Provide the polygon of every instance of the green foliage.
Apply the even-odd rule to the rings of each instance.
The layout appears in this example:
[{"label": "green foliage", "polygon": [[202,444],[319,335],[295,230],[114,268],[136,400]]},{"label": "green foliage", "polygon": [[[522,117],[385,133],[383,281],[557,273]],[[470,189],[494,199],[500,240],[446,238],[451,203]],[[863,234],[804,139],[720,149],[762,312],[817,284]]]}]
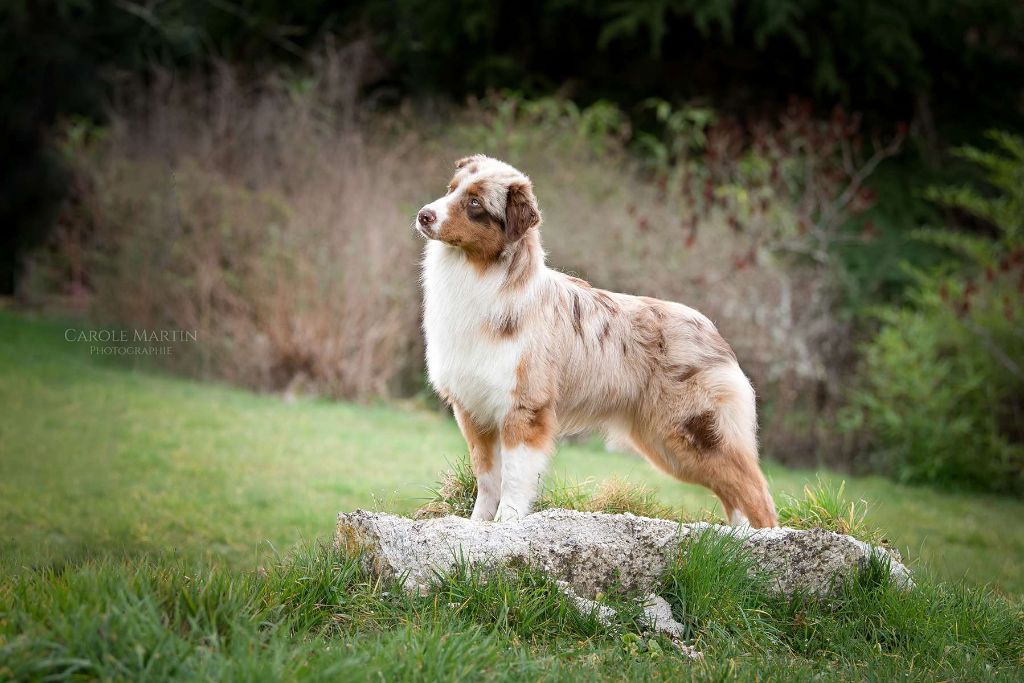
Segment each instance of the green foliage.
[{"label": "green foliage", "polygon": [[1024,638],[1022,607],[987,592],[920,578],[909,592],[892,584],[885,566],[878,562],[843,583],[832,599],[774,595],[735,539],[705,533],[685,542],[679,561],[664,575],[661,590],[705,659],[695,662],[679,657],[669,641],[640,626],[638,603],[621,596],[600,598],[619,615],[602,624],[593,613],[580,612],[547,576],[510,568],[488,573],[461,564],[424,595],[405,594],[399,583],[368,573],[359,557],[316,544],[244,574],[186,562],[162,553],[140,561],[106,560],[0,578],[0,678],[15,680],[377,680],[500,681],[798,679],[846,680],[874,676],[887,681],[913,671],[912,680],[1012,680],[1020,677]]},{"label": "green foliage", "polygon": [[[778,511],[781,525],[799,529],[820,528],[853,536],[875,544],[882,541],[882,533],[867,523],[868,504],[864,500],[850,501],[845,494],[846,482],[834,483],[819,476],[816,485],[805,485],[801,496],[783,495]],[[591,512],[626,513],[665,519],[681,519],[679,512],[661,503],[654,492],[646,487],[616,479],[607,480],[597,485],[592,481],[573,483],[553,477],[548,480],[535,506],[537,510],[559,508]],[[417,517],[434,517],[452,515],[467,517],[471,514],[476,494],[476,481],[468,460],[464,456],[451,464],[439,483],[430,489],[431,498],[417,513]],[[714,519],[709,513],[703,511],[696,515],[690,514],[687,521]]]},{"label": "green foliage", "polygon": [[667,574],[663,582],[663,595],[672,604],[674,617],[687,628],[686,640],[693,641],[699,650],[717,643],[739,640],[745,650],[777,645],[779,635],[764,609],[768,583],[758,572],[750,557],[743,549],[741,539],[709,531],[687,539],[682,544],[680,561]]},{"label": "green foliage", "polygon": [[[916,109],[961,121],[1020,117],[1009,111],[995,83],[1000,81],[1017,93],[1021,87],[1019,54],[1011,48],[1024,22],[1021,6],[1002,0],[935,2],[920,0],[895,4],[883,0],[827,2],[816,0],[649,0],[597,3],[586,0],[566,0],[517,6],[513,13],[503,6],[429,2],[425,0],[367,0],[352,9],[381,33],[380,45],[412,88],[461,93],[513,86],[532,95],[548,93],[568,82],[583,102],[606,97],[628,107],[653,95],[673,101],[704,97],[740,106],[783,101],[790,93],[814,98],[827,107],[838,101],[857,109],[870,109],[891,119],[905,118]],[[968,99],[974,105],[969,112],[958,104]]]},{"label": "green foliage", "polygon": [[0,254],[0,290],[10,291],[15,283],[15,258],[44,240],[54,223],[57,206],[69,190],[70,179],[50,147],[49,136],[62,117],[82,115],[102,120],[113,80],[106,74],[147,78],[153,67],[203,71],[220,59],[258,69],[308,60],[311,49],[326,39],[374,47],[374,59],[363,59],[351,75],[357,90],[368,85],[387,104],[411,95],[444,93],[459,99],[497,89],[514,89],[531,97],[566,91],[578,103],[611,102],[628,112],[652,96],[676,103],[702,97],[736,112],[780,106],[790,94],[813,99],[821,110],[838,103],[871,113],[876,121],[921,117],[963,139],[984,125],[1020,123],[1021,109],[1012,105],[1021,92],[1022,58],[1015,41],[1024,29],[1024,7],[1012,0],[913,1],[895,4],[883,0],[827,2],[816,0],[655,0],[597,3],[587,0],[563,0],[515,5],[417,0],[361,0],[341,5],[324,0],[217,0],[166,0],[156,3],[91,0],[13,0],[0,6],[0,72],[9,84],[0,100],[0,157],[18,159],[0,196],[5,239]]},{"label": "green foliage", "polygon": [[888,160],[880,166],[867,184],[878,199],[875,204],[844,226],[844,233],[860,237],[838,245],[837,256],[841,264],[842,303],[849,315],[870,326],[875,306],[906,300],[905,293],[914,282],[914,277],[903,264],[909,264],[918,268],[931,267],[944,260],[947,254],[937,247],[914,237],[912,226],[935,224],[941,220],[941,209],[925,198],[920,189],[938,181],[939,176],[951,177],[953,172],[929,173],[920,162],[904,157]]},{"label": "green foliage", "polygon": [[819,476],[816,485],[805,485],[802,498],[788,495],[784,496],[778,510],[780,525],[799,529],[820,528],[856,537],[869,542],[877,544],[883,540],[881,532],[867,524],[868,505],[866,501],[848,501],[845,495],[846,481],[841,481],[837,486]]},{"label": "green foliage", "polygon": [[[954,21],[970,26],[981,17],[992,19],[995,15],[1020,20],[1020,15],[998,2],[974,3],[965,1],[952,3],[907,2],[897,6],[883,1],[822,3],[803,0],[759,0],[743,3],[727,0],[647,0],[609,3],[605,9],[597,46],[606,49],[619,43],[644,45],[652,57],[675,54],[679,48],[670,39],[689,29],[702,41],[741,51],[748,50],[769,60],[783,54],[792,59],[806,60],[812,89],[845,99],[874,96],[902,88],[918,92],[930,90],[934,84],[929,59],[949,60],[939,47],[940,36],[955,33]],[[967,49],[981,56],[987,49],[974,44]]]},{"label": "green foliage", "polygon": [[[655,492],[645,486],[614,478],[596,484],[591,480],[575,483],[562,480],[557,477],[549,477],[534,507],[538,510],[558,508],[590,512],[627,513],[654,518],[679,519],[678,512],[660,502]],[[441,481],[430,489],[431,499],[416,512],[417,517],[436,517],[449,515],[470,516],[476,498],[476,480],[467,457],[463,457],[449,464],[450,469],[442,475]]]},{"label": "green foliage", "polygon": [[884,308],[877,312],[883,327],[864,350],[864,386],[856,392],[849,425],[865,430],[876,446],[878,464],[900,480],[933,482],[1019,494],[1024,493],[1024,373],[1024,311],[1021,306],[1024,283],[1024,141],[1019,137],[993,132],[994,152],[965,147],[959,153],[980,167],[995,193],[989,195],[968,187],[931,189],[931,199],[986,221],[986,232],[921,231],[918,238],[953,251],[959,259],[936,269],[915,271],[910,306]]},{"label": "green foliage", "polygon": [[1024,244],[1024,137],[1000,131],[989,131],[988,136],[996,146],[994,150],[984,150],[969,146],[956,150],[958,155],[980,168],[985,178],[997,194],[987,197],[969,186],[933,188],[927,194],[932,200],[950,207],[961,209],[989,223],[995,231],[994,238],[979,238],[952,232],[930,232],[928,236],[944,245],[959,250],[976,265],[984,268],[1000,266],[1003,258],[1013,256]]},{"label": "green foliage", "polygon": [[658,124],[659,134],[647,131],[638,131],[633,142],[644,159],[657,168],[667,169],[679,161],[689,159],[706,151],[708,130],[718,119],[716,112],[712,108],[695,106],[673,107],[671,103],[659,98],[650,98],[643,105],[653,111]]},{"label": "green foliage", "polygon": [[468,149],[500,149],[515,158],[529,149],[545,148],[550,153],[588,157],[602,158],[621,153],[624,141],[630,136],[629,119],[617,105],[609,101],[600,100],[581,107],[571,100],[560,96],[525,97],[522,93],[512,90],[490,93],[486,97],[470,102],[470,113],[465,124],[456,131],[459,141]]}]

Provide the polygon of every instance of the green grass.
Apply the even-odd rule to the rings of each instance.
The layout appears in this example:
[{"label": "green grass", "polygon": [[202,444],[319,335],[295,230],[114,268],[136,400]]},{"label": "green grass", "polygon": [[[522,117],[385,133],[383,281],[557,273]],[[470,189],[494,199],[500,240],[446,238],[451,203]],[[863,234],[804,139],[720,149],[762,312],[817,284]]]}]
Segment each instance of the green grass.
[{"label": "green grass", "polygon": [[[629,596],[609,595],[621,618],[609,628],[574,610],[543,575],[513,572],[487,579],[461,568],[426,596],[409,596],[313,540],[330,537],[336,512],[359,506],[409,512],[429,502],[439,469],[462,462],[464,447],[451,419],[413,406],[362,406],[279,399],[137,371],[89,356],[88,347],[64,341],[60,323],[0,311],[0,612],[0,679],[417,680],[741,679],[1018,680],[1024,677],[1024,614],[1021,609],[1024,505],[1013,500],[902,487],[877,478],[845,478],[767,466],[784,518],[796,524],[819,524],[873,538],[878,529],[916,565],[918,586],[908,593],[897,590],[879,566],[851,579],[834,601],[774,597],[743,554],[727,542],[704,536],[689,543],[684,561],[665,576],[663,592],[706,660],[694,664],[673,655],[670,643],[642,631]],[[561,449],[546,504],[698,516],[715,505],[708,493],[668,480],[631,456],[604,452],[598,443]]]},{"label": "green grass", "polygon": [[485,578],[474,570],[458,568],[425,596],[406,595],[396,582],[382,581],[365,571],[356,557],[338,555],[324,547],[307,548],[258,572],[235,573],[223,568],[199,569],[179,560],[99,561],[57,572],[52,569],[20,575],[0,583],[0,677],[21,680],[523,680],[536,681],[613,680],[851,680],[1017,680],[1024,672],[1024,613],[1019,606],[982,591],[923,583],[909,593],[893,587],[883,566],[870,567],[844,584],[838,596],[829,601],[774,596],[733,540],[705,534],[687,543],[685,560],[667,572],[662,591],[687,629],[687,638],[704,652],[704,661],[694,663],[675,654],[671,642],[642,630],[631,596],[611,595],[603,601],[620,612],[611,625],[600,624],[593,614],[579,613],[546,577],[533,572],[504,572]]},{"label": "green grass", "polygon": [[[167,550],[186,557],[215,559],[235,567],[253,567],[262,553],[286,550],[300,541],[329,536],[336,512],[362,506],[408,513],[426,503],[440,472],[463,457],[466,448],[451,418],[416,407],[360,406],[309,400],[288,404],[277,398],[136,371],[90,356],[88,346],[64,341],[63,324],[0,311],[0,532],[0,570],[73,562],[110,553],[141,555]],[[868,501],[866,525],[881,529],[907,559],[946,579],[959,578],[1014,594],[1024,589],[1024,503],[1008,498],[942,492],[898,485],[877,477],[860,478],[777,467],[765,467],[780,508],[787,495],[801,498],[804,487],[818,479],[836,489],[845,478],[847,499]],[[647,487],[660,503],[696,517],[703,508],[719,514],[715,499],[701,488],[677,483],[634,456],[606,452],[595,443],[564,446],[554,458],[552,480],[571,483],[616,478]]]},{"label": "green grass", "polygon": [[[705,508],[696,513],[662,504],[655,492],[647,486],[616,478],[607,479],[597,483],[590,480],[569,484],[555,476],[544,488],[534,506],[535,510],[555,508],[615,514],[623,513],[688,522],[699,521],[723,522]],[[815,485],[806,484],[802,496],[784,495],[778,507],[779,522],[783,526],[800,529],[819,528],[850,535],[875,544],[889,544],[881,530],[867,523],[867,503],[863,501],[848,501],[844,495],[845,481],[836,486],[826,478],[820,477]],[[455,515],[467,517],[471,514],[476,497],[476,481],[468,456],[455,461],[432,492],[432,498],[414,514],[418,519]]]}]

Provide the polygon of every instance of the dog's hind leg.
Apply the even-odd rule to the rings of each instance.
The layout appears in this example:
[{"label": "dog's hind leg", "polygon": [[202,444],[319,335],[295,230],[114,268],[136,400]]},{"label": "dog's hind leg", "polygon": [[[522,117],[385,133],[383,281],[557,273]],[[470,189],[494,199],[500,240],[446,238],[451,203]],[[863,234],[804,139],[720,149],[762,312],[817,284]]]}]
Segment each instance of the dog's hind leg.
[{"label": "dog's hind leg", "polygon": [[777,517],[773,501],[758,462],[755,400],[752,387],[738,366],[727,365],[704,370],[698,381],[706,394],[689,405],[688,413],[667,421],[667,442],[674,446],[686,475],[692,480],[711,489],[721,500],[729,522],[736,525],[745,524],[760,528],[777,526]]},{"label": "dog's hind leg", "polygon": [[458,404],[453,404],[453,410],[457,422],[469,448],[472,467],[477,480],[477,495],[471,519],[481,521],[493,520],[500,501],[502,482],[502,462],[498,439],[498,430],[494,428],[482,428],[467,411],[463,410]]},{"label": "dog's hind leg", "polygon": [[727,521],[734,525],[747,524],[760,528],[777,526],[776,511],[764,477],[759,467],[756,451],[750,451],[718,430],[714,413],[708,412],[683,420],[678,431],[666,433],[653,433],[648,429],[634,429],[632,439],[635,447],[656,467],[684,482],[702,485],[714,492],[721,502]]},{"label": "dog's hind leg", "polygon": [[723,450],[701,459],[695,469],[701,484],[711,489],[721,500],[729,523],[734,525],[747,524],[759,528],[774,527],[778,525],[774,503],[768,490],[767,483],[758,465],[756,457],[736,450]]}]

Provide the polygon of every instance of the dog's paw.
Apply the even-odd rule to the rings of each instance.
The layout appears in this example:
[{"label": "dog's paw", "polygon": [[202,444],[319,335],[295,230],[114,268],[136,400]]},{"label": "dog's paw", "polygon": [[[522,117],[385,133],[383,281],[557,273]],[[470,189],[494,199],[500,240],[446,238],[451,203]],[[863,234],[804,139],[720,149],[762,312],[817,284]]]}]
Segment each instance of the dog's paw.
[{"label": "dog's paw", "polygon": [[521,512],[514,505],[507,505],[503,502],[499,504],[496,514],[494,517],[494,522],[511,522],[519,520],[526,515]]},{"label": "dog's paw", "polygon": [[495,514],[488,514],[484,511],[478,511],[475,508],[470,517],[470,520],[479,522],[484,521],[490,521],[494,520]]},{"label": "dog's paw", "polygon": [[741,527],[750,527],[751,525],[750,521],[743,513],[738,510],[734,510],[731,515],[729,522],[732,526]]}]

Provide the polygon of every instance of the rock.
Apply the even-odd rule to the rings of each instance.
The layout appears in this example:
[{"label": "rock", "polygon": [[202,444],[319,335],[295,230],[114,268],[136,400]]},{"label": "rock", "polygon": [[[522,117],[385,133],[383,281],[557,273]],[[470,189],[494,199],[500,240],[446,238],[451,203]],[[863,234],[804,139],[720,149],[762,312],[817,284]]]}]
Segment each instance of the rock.
[{"label": "rock", "polygon": [[405,589],[422,591],[429,587],[436,571],[446,572],[460,556],[471,564],[492,566],[502,564],[533,567],[570,584],[578,594],[590,598],[616,584],[628,591],[650,592],[678,553],[680,530],[678,523],[629,515],[616,515],[559,510],[546,510],[512,522],[475,522],[459,517],[414,520],[393,515],[358,511],[338,516],[337,545],[351,550],[362,548],[374,570],[392,577],[404,576]]},{"label": "rock", "polygon": [[[692,659],[701,659],[703,654],[684,642],[685,627],[673,618],[670,605],[664,598],[651,593],[645,600],[643,607],[645,616],[643,620],[643,625],[654,631],[667,635],[681,654]],[[575,592],[569,584],[563,581],[558,581],[558,585],[563,594],[569,599],[578,611],[585,614],[594,613],[599,622],[607,626],[611,624],[617,613],[610,607],[581,596]]]},{"label": "rock", "polygon": [[719,533],[730,533],[735,537],[744,539],[742,545],[754,559],[756,568],[769,576],[776,590],[789,595],[797,591],[818,595],[830,594],[836,583],[836,579],[849,575],[852,570],[865,566],[873,556],[888,564],[894,581],[905,589],[914,586],[909,570],[902,562],[898,552],[892,549],[871,545],[852,537],[821,529],[798,530],[789,528],[755,529],[748,527],[725,527],[704,522],[690,525],[691,533],[707,528]]},{"label": "rock", "polygon": [[406,591],[427,591],[437,572],[448,572],[460,558],[476,566],[525,566],[538,569],[565,583],[579,596],[590,599],[613,588],[646,595],[654,593],[665,570],[679,557],[681,539],[705,532],[735,535],[755,559],[755,568],[768,574],[776,590],[788,594],[799,590],[814,594],[828,594],[837,580],[876,557],[890,564],[894,579],[906,587],[912,585],[910,574],[894,552],[837,533],[821,530],[770,529],[764,530],[701,523],[686,524],[625,514],[588,513],[552,508],[512,522],[474,522],[458,516],[419,520],[360,510],[338,515],[336,546],[353,551],[362,549],[364,562],[377,573],[390,577],[402,577]]},{"label": "rock", "polygon": [[663,598],[655,594],[650,594],[644,601],[644,611],[646,615],[646,621],[654,630],[664,633],[674,639],[682,640],[685,634],[685,626],[674,619],[671,609],[671,605]]}]

